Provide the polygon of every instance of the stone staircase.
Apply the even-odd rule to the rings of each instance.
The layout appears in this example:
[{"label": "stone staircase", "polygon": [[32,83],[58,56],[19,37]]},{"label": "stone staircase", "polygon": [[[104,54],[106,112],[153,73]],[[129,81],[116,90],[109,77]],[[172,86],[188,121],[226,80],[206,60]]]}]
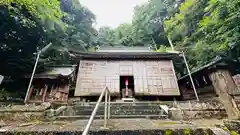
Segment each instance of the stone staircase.
[{"label": "stone staircase", "polygon": [[[174,121],[168,119],[168,115],[167,108],[160,104],[170,104],[172,103],[149,102],[111,102],[111,117],[107,124],[107,129],[102,128],[104,121],[103,119],[104,115],[104,103],[101,103],[100,105],[93,123],[90,128],[89,135],[116,135],[120,134],[143,135],[207,135],[230,135],[230,131],[224,130],[220,128],[214,127],[208,127],[202,126],[198,123],[190,123],[182,121]],[[57,106],[53,107],[52,109],[54,113],[54,120],[56,117],[58,121],[42,123],[35,123],[31,125],[17,126],[12,126],[8,127],[0,128],[0,134],[2,133],[10,135],[23,134],[48,135],[53,135],[57,134],[66,135],[72,135],[81,134],[85,128],[88,122],[90,116],[97,102],[80,102],[65,106]],[[55,111],[53,108],[57,108]]]},{"label": "stone staircase", "polygon": [[[146,118],[163,119],[167,119],[168,115],[166,111],[161,107],[159,103],[149,102],[137,102],[133,103],[125,102],[111,102],[110,106],[111,110],[110,109],[111,119],[128,118]],[[57,116],[57,119],[74,119],[72,120],[81,119],[89,119],[90,116],[96,104],[96,102],[82,102],[72,105],[70,105]],[[95,119],[100,119],[104,118],[104,103],[101,103],[96,114]]]}]

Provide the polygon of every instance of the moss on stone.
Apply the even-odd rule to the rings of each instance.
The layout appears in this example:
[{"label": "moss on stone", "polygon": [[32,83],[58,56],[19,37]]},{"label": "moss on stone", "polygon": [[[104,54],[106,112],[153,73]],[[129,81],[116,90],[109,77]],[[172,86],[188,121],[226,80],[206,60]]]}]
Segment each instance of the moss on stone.
[{"label": "moss on stone", "polygon": [[169,121],[167,122],[155,122],[155,124],[159,126],[166,125],[174,125],[179,123],[173,121]]},{"label": "moss on stone", "polygon": [[229,133],[231,133],[231,135],[240,135],[240,134],[239,134],[235,131],[231,131],[226,127],[225,127],[222,129]]},{"label": "moss on stone", "polygon": [[172,135],[172,130],[168,129],[165,130],[165,135]]},{"label": "moss on stone", "polygon": [[204,134],[205,135],[209,135],[206,129],[202,129],[202,130]]},{"label": "moss on stone", "polygon": [[191,129],[189,129],[185,128],[183,131],[184,135],[191,135]]},{"label": "moss on stone", "polygon": [[231,131],[231,135],[240,135],[240,134],[239,134],[235,131]]}]

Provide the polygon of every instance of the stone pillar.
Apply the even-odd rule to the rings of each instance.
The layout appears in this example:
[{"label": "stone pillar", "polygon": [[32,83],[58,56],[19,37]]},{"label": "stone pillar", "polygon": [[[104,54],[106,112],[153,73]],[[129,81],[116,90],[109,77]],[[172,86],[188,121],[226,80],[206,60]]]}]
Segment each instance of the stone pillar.
[{"label": "stone pillar", "polygon": [[236,106],[236,104],[233,98],[229,93],[235,89],[237,88],[236,85],[233,80],[229,71],[225,70],[221,69],[223,70],[218,70],[210,74],[209,76],[211,80],[213,85],[216,92],[219,96],[220,101],[222,102],[225,108],[228,115],[229,119],[238,119],[240,115],[239,109]]},{"label": "stone pillar", "polygon": [[133,90],[129,88],[128,91],[129,96],[128,94],[129,99],[130,98],[133,98]]}]

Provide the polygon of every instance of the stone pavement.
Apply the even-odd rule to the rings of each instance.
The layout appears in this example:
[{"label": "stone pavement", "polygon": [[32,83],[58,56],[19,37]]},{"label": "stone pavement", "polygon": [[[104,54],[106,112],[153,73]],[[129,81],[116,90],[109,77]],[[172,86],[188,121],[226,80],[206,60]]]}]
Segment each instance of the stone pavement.
[{"label": "stone pavement", "polygon": [[[163,129],[177,129],[190,128],[194,128],[209,127],[206,125],[196,124],[184,122],[177,121],[163,120],[140,119],[110,119],[112,120],[108,120],[107,128],[108,126],[109,130],[132,130]],[[71,122],[69,121],[65,121],[45,122],[38,122],[26,123],[22,124],[22,123],[12,125],[8,125],[1,128],[0,127],[0,131],[57,131],[61,130],[66,131],[82,131],[85,127],[88,121],[89,120],[79,120]],[[90,130],[94,131],[98,130],[102,130],[104,120],[103,122],[102,118],[101,120],[94,120]]]},{"label": "stone pavement", "polygon": [[[145,134],[149,132],[154,132],[149,134],[153,135],[155,131],[158,135],[161,132],[170,132],[168,131],[175,132],[173,131],[183,132],[187,130],[202,130],[201,133],[207,132],[211,132],[207,129],[214,129],[212,133],[216,132],[220,135],[228,135],[227,133],[222,130],[218,129],[213,126],[209,126],[205,120],[205,126],[200,123],[195,123],[180,121],[162,120],[140,119],[110,119],[112,120],[108,120],[108,124],[107,125],[108,129],[102,129],[104,120],[94,120],[92,125],[90,131],[99,133],[100,132],[104,132],[101,134],[106,134],[108,131],[113,132],[132,132],[130,131],[137,132],[144,132],[141,134]],[[77,120],[72,122],[68,121],[64,121],[46,122],[42,122],[22,123],[14,124],[5,126],[1,128],[0,129],[0,134],[3,133],[18,133],[25,132],[29,133],[30,132],[34,134],[39,134],[44,135],[41,133],[44,133],[50,135],[50,133],[54,135],[55,133],[53,132],[67,132],[66,134],[75,132],[77,134],[81,133],[84,129],[88,121],[89,120]],[[214,121],[217,122],[219,121]]]},{"label": "stone pavement", "polygon": [[[184,124],[180,122],[175,121],[161,120],[140,119],[113,119],[108,121],[107,128],[110,130],[138,130],[157,129],[176,128],[184,128],[195,127],[192,125],[188,124]],[[88,122],[83,120],[79,120],[72,123],[65,125],[66,128],[70,128],[73,130],[83,130],[87,123]],[[91,130],[93,131],[102,129],[104,120],[95,120],[92,125]]]}]

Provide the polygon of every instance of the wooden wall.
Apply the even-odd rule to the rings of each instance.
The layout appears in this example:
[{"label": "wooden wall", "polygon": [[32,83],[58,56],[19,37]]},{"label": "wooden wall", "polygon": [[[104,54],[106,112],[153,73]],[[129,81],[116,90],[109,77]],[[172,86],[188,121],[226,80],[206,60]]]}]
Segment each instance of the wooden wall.
[{"label": "wooden wall", "polygon": [[134,61],[126,61],[122,60],[122,61],[113,60],[109,61],[103,60],[81,60],[80,62],[78,75],[76,88],[75,92],[75,96],[81,96],[100,95],[101,91],[103,90],[105,86],[108,86],[112,94],[118,96],[120,91],[119,89],[120,81],[120,76],[134,76],[135,94],[139,96],[142,95],[156,95],[154,96],[161,95],[180,95],[179,89],[177,83],[172,61],[171,60],[153,61],[142,61],[138,60]]}]

